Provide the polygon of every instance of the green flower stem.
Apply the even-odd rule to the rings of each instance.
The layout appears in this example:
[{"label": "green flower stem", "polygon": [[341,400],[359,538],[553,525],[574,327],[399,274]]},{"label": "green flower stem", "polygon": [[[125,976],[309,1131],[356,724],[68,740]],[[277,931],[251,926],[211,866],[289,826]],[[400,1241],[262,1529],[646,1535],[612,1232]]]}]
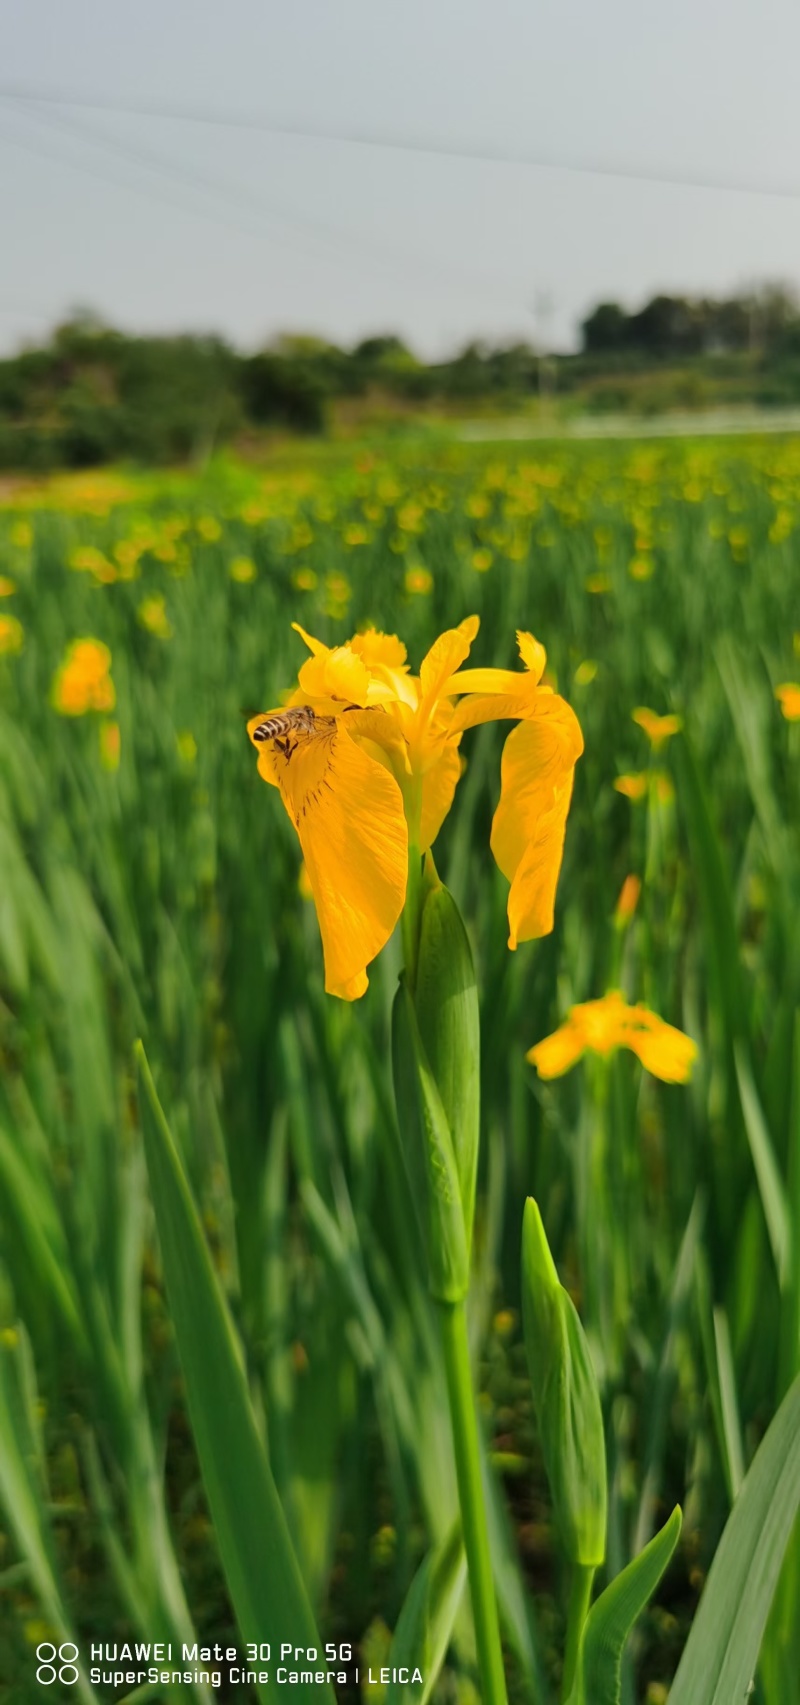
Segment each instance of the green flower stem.
[{"label": "green flower stem", "polygon": [[494,1589],[481,1472],[481,1454],[469,1352],[464,1301],[438,1304],[441,1322],[464,1543],[466,1552],[478,1658],[482,1682],[481,1695],[482,1705],[508,1705],[496,1599]]},{"label": "green flower stem", "polygon": [[413,995],[415,985],[423,898],[423,871],[421,854],[418,846],[410,842],[408,852],[408,873],[406,898],[401,921],[404,960],[408,985]]},{"label": "green flower stem", "polygon": [[567,1631],[562,1688],[562,1703],[566,1705],[574,1684],[581,1636],[590,1606],[592,1587],[595,1570],[593,1566],[574,1564],[572,1572],[567,1622]]}]

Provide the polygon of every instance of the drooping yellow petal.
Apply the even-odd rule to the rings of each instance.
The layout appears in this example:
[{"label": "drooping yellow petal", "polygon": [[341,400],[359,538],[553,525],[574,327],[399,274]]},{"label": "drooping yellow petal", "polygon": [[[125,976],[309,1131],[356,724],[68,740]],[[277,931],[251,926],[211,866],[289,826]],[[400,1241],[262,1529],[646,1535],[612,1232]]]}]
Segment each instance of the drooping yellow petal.
[{"label": "drooping yellow petal", "polygon": [[542,695],[535,718],[521,722],[506,739],[501,767],[501,797],[492,825],[491,848],[498,865],[511,883],[508,905],[510,948],[515,948],[519,942],[539,937],[552,929],[556,886],[561,862],[567,815],[571,797],[575,762],[584,747],[579,725],[572,709],[556,695]]},{"label": "drooping yellow petal", "polygon": [[689,1079],[693,1063],[697,1055],[697,1047],[693,1040],[678,1029],[644,1009],[637,1008],[625,1035],[625,1044],[637,1055],[645,1069],[665,1082],[685,1082]]},{"label": "drooping yellow petal", "polygon": [[584,1043],[578,1028],[568,1021],[553,1033],[541,1041],[529,1050],[525,1057],[536,1067],[538,1073],[542,1078],[549,1079],[562,1075],[572,1067],[580,1058],[584,1051]]},{"label": "drooping yellow petal", "polygon": [[259,770],[269,780],[274,775],[288,813],[297,830],[316,907],[323,942],[326,991],[349,1000],[358,998],[367,988],[366,967],[389,940],[404,904],[407,878],[407,833],[400,790],[392,774],[350,738],[342,717],[298,741],[288,757],[272,742],[259,757]]},{"label": "drooping yellow petal", "polygon": [[423,660],[420,669],[420,685],[422,702],[426,704],[433,703],[442,693],[445,685],[468,655],[472,643],[478,632],[479,618],[475,616],[465,619],[458,627],[447,631],[438,637]]},{"label": "drooping yellow petal", "polygon": [[448,743],[432,767],[424,774],[422,782],[422,800],[420,838],[420,851],[425,852],[432,846],[450,809],[461,772],[461,762],[456,743]]}]

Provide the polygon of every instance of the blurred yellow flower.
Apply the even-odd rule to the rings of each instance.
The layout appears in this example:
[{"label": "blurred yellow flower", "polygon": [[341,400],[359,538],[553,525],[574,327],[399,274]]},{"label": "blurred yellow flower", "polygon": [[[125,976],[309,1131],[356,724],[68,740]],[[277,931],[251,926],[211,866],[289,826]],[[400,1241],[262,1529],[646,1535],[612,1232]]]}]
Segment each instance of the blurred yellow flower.
[{"label": "blurred yellow flower", "polygon": [[421,505],[412,501],[407,501],[397,512],[397,524],[403,532],[420,533],[424,528],[424,514]]},{"label": "blurred yellow flower", "polygon": [[644,581],[653,576],[655,566],[652,556],[639,555],[631,560],[628,570],[630,577],[638,581]]},{"label": "blurred yellow flower", "polygon": [[81,546],[73,549],[70,554],[68,560],[69,565],[73,570],[92,573],[100,582],[113,581],[118,577],[116,569],[103,552],[92,546]]},{"label": "blurred yellow flower", "polygon": [[13,615],[0,614],[0,655],[4,654],[8,655],[19,653],[22,649],[24,641],[24,632],[21,622]]},{"label": "blurred yellow flower", "polygon": [[197,522],[197,530],[203,539],[208,542],[215,542],[221,537],[222,529],[220,523],[216,517],[210,516],[201,517]]},{"label": "blurred yellow flower", "polygon": [[245,524],[254,527],[260,524],[268,516],[268,508],[262,502],[252,501],[244,505],[241,511],[241,517]]},{"label": "blurred yellow flower", "polygon": [[581,686],[590,684],[596,677],[598,670],[598,664],[595,660],[586,659],[579,664],[575,671],[574,678],[575,685]]},{"label": "blurred yellow flower", "polygon": [[472,566],[476,571],[481,573],[486,572],[491,568],[493,561],[493,553],[488,548],[480,548],[473,553],[472,560]]},{"label": "blurred yellow flower", "polygon": [[103,721],[99,729],[99,743],[101,764],[108,772],[115,772],[119,766],[121,750],[121,738],[119,724],[114,721]]},{"label": "blurred yellow flower", "polygon": [[185,764],[190,765],[194,764],[197,756],[197,744],[194,736],[191,731],[185,730],[177,733],[176,740],[178,755]]},{"label": "blurred yellow flower", "polygon": [[329,573],[325,579],[326,603],[326,613],[334,618],[343,616],[352,595],[352,588],[347,577],[339,573]]},{"label": "blurred yellow flower", "polygon": [[625,1047],[633,1051],[647,1070],[667,1083],[688,1081],[697,1051],[694,1041],[643,1005],[630,1006],[620,991],[612,990],[599,999],[570,1007],[565,1023],[535,1046],[526,1055],[542,1078],[550,1079],[561,1075],[574,1066],[587,1050],[605,1057],[618,1048]]},{"label": "blurred yellow flower", "polygon": [[13,595],[17,591],[16,583],[11,579],[4,576],[0,576],[0,597],[8,597]]},{"label": "blurred yellow flower", "polygon": [[614,789],[633,801],[640,801],[646,796],[648,785],[648,777],[646,772],[624,774],[617,777],[614,782]]},{"label": "blurred yellow flower", "polygon": [[151,633],[158,638],[166,640],[172,636],[173,630],[167,615],[164,596],[160,594],[155,594],[141,602],[137,613],[140,623]]},{"label": "blurred yellow flower", "polygon": [[33,530],[31,525],[28,521],[23,520],[16,522],[11,531],[11,540],[14,545],[21,548],[29,548],[33,540]]},{"label": "blurred yellow flower", "polygon": [[800,684],[794,683],[783,683],[775,688],[775,696],[779,702],[784,717],[789,721],[800,720]]},{"label": "blurred yellow flower", "polygon": [[409,863],[431,847],[450,808],[461,772],[459,746],[464,730],[493,719],[517,722],[506,741],[501,766],[501,798],[492,825],[491,848],[509,884],[509,947],[550,932],[575,764],[584,746],[578,721],[568,704],[541,684],[545,650],[529,633],[517,635],[524,671],[462,668],[479,627],[477,616],[442,634],[424,658],[418,677],[410,675],[400,639],[371,629],[332,649],[295,626],[312,654],[299,670],[298,685],[284,705],[249,720],[248,729],[263,780],[278,788],[300,840],[322,934],[327,991],[352,1001],[367,989],[366,967],[389,939],[405,903]]},{"label": "blurred yellow flower", "polygon": [[124,539],[117,542],[113,549],[113,555],[119,567],[121,578],[126,579],[134,578],[138,570],[138,564],[139,558],[145,548],[144,542],[134,540]]},{"label": "blurred yellow flower", "polygon": [[344,530],[343,537],[343,541],[347,546],[352,548],[364,545],[369,541],[369,533],[367,528],[357,523],[350,523]]},{"label": "blurred yellow flower", "polygon": [[601,570],[590,574],[586,579],[585,585],[588,592],[592,594],[604,594],[609,592],[612,588],[612,582],[611,578],[608,574]]},{"label": "blurred yellow flower", "polygon": [[407,568],[405,579],[405,588],[408,593],[414,595],[426,595],[430,593],[433,587],[433,578],[431,574],[425,567],[418,565]]},{"label": "blurred yellow flower", "polygon": [[55,675],[51,691],[51,702],[62,715],[75,716],[82,715],[89,711],[111,711],[115,704],[115,688],[110,674],[111,652],[104,643],[93,638],[81,638],[71,643],[64,658]]},{"label": "blurred yellow flower", "polygon": [[635,874],[631,873],[624,880],[617,902],[614,915],[614,920],[616,927],[620,928],[625,926],[632,918],[636,910],[641,892],[641,879]]},{"label": "blurred yellow flower", "polygon": [[240,556],[232,560],[229,567],[229,574],[231,579],[238,583],[245,584],[253,581],[256,577],[256,565],[250,557]]},{"label": "blurred yellow flower", "polygon": [[293,572],[291,577],[292,585],[296,588],[303,591],[311,591],[316,588],[318,581],[318,577],[314,570],[308,567],[300,567]]},{"label": "blurred yellow flower", "polygon": [[674,713],[661,716],[646,707],[638,707],[632,713],[632,719],[643,729],[655,750],[682,729],[682,718]]}]

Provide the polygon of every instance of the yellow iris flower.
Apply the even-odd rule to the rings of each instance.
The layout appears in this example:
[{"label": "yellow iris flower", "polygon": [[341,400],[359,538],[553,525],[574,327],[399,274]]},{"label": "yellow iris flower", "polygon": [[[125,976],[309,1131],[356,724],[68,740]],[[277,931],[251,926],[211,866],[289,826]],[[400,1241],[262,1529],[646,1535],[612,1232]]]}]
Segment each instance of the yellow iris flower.
[{"label": "yellow iris flower", "polygon": [[775,696],[779,701],[783,715],[788,721],[800,720],[800,684],[794,683],[784,683],[775,688]]},{"label": "yellow iris flower", "polygon": [[91,711],[111,711],[116,703],[114,684],[110,674],[111,652],[104,643],[92,638],[82,638],[71,643],[54,679],[51,693],[52,703],[63,716],[79,716]]},{"label": "yellow iris flower", "polygon": [[564,1075],[588,1050],[605,1057],[620,1046],[633,1050],[647,1071],[667,1082],[684,1082],[688,1080],[698,1050],[693,1040],[642,1004],[629,1005],[620,991],[612,990],[599,999],[574,1006],[569,1010],[566,1021],[553,1033],[534,1046],[525,1056],[545,1079]]},{"label": "yellow iris flower", "polygon": [[463,669],[480,622],[473,616],[437,638],[414,677],[409,671],[404,644],[395,636],[371,630],[331,649],[293,624],[312,653],[299,670],[298,685],[281,708],[250,719],[247,731],[259,754],[258,773],[278,789],[299,837],[322,934],[326,991],[352,1001],[367,988],[366,967],[388,941],[406,901],[409,866],[431,847],[451,806],[461,769],[458,747],[464,730],[490,720],[510,719],[519,723],[506,739],[501,766],[501,793],[491,832],[491,849],[509,883],[509,947],[550,932],[575,764],[584,747],[578,720],[569,705],[541,682],[546,659],[544,648],[528,633],[517,634],[524,670]]},{"label": "yellow iris flower", "polygon": [[647,707],[638,707],[632,713],[632,718],[645,732],[654,750],[658,749],[664,742],[679,732],[683,726],[681,717],[676,714],[659,715]]}]

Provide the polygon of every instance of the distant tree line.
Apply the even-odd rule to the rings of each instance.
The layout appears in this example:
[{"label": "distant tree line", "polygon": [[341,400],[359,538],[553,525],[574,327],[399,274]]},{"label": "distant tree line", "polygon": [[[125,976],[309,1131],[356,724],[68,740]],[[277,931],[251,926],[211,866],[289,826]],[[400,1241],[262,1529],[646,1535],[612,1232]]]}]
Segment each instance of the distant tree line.
[{"label": "distant tree line", "polygon": [[584,353],[599,356],[630,354],[657,360],[677,360],[690,356],[747,353],[764,355],[797,354],[800,349],[800,306],[794,293],[781,286],[770,286],[752,294],[719,300],[658,294],[650,299],[640,310],[629,312],[615,302],[601,302],[581,324]]},{"label": "distant tree line", "polygon": [[539,392],[556,393],[577,407],[654,409],[714,402],[721,385],[727,400],[768,403],[800,401],[800,305],[788,290],[770,286],[753,295],[719,301],[659,295],[633,313],[612,302],[600,303],[582,324],[582,350],[574,355],[547,356],[522,341],[498,349],[475,341],[449,360],[425,364],[395,336],[369,337],[348,350],[314,337],[282,337],[257,354],[243,355],[216,336],[135,337],[113,330],[90,314],[79,314],[57,329],[47,343],[0,361],[0,467],[42,470],[57,466],[87,466],[118,459],[164,462],[202,456],[218,444],[271,429],[313,433],[323,431],[333,407],[361,399],[390,413],[437,406],[450,413],[470,408],[524,408]]}]

